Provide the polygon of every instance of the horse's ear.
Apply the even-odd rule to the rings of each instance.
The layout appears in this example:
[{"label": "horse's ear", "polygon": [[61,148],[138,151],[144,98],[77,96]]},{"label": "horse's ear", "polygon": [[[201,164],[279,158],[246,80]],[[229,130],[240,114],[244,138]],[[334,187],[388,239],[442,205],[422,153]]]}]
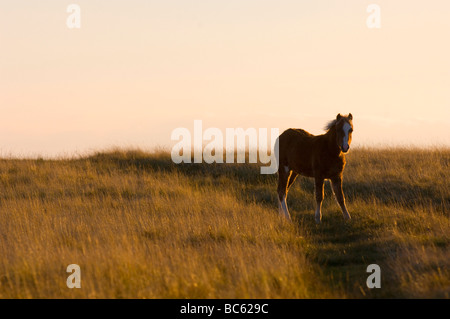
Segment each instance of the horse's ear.
[{"label": "horse's ear", "polygon": [[341,118],[341,114],[340,113],[336,116],[336,120],[339,120]]},{"label": "horse's ear", "polygon": [[354,119],[353,118],[352,114],[350,113],[349,112],[348,119],[350,120]]}]

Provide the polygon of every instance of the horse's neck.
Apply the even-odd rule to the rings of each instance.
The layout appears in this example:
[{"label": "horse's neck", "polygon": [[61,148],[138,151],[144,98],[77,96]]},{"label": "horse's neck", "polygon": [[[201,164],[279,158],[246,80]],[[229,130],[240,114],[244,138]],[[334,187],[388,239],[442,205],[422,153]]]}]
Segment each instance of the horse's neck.
[{"label": "horse's neck", "polygon": [[325,136],[327,140],[327,147],[330,153],[330,154],[338,156],[341,154],[341,150],[340,149],[336,143],[336,129],[337,128],[333,127],[325,134]]}]

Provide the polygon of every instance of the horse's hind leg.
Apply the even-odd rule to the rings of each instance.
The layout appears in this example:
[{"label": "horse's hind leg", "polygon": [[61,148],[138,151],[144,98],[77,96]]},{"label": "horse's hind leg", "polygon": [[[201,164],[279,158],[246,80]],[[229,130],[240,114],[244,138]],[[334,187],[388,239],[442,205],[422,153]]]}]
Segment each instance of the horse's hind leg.
[{"label": "horse's hind leg", "polygon": [[298,173],[296,173],[293,171],[292,171],[289,178],[287,188],[287,193],[294,182],[298,175]]},{"label": "horse's hind leg", "polygon": [[291,219],[287,206],[286,200],[288,187],[289,177],[290,179],[291,172],[287,166],[280,166],[279,169],[278,174],[279,172],[278,188],[277,188],[279,203],[279,211],[280,215],[284,215],[290,222]]},{"label": "horse's hind leg", "polygon": [[324,179],[322,178],[316,177],[315,180],[315,193],[316,203],[315,220],[318,225],[321,221],[322,215],[321,210],[324,188]]}]

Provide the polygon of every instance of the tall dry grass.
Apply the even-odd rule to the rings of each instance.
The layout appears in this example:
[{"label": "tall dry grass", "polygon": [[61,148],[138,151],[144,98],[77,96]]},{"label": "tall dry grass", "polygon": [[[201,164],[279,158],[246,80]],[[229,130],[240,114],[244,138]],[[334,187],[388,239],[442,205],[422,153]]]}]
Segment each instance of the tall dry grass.
[{"label": "tall dry grass", "polygon": [[[289,224],[277,215],[276,175],[259,175],[259,166],[252,164],[173,164],[167,153],[147,153],[140,151],[116,150],[76,159],[46,160],[4,159],[0,161],[0,298],[270,298],[449,297],[450,290],[449,211],[450,200],[448,176],[450,157],[450,150],[379,150],[361,149],[350,152],[345,173],[344,189],[353,221],[344,223],[327,185],[323,209],[324,220],[322,225],[316,227],[313,217],[314,204],[312,180],[299,178],[287,198],[295,223]],[[365,283],[367,277],[366,266],[372,263],[380,264],[382,271],[382,289],[368,289]],[[81,268],[81,289],[69,289],[66,285],[68,264],[78,264]]]}]

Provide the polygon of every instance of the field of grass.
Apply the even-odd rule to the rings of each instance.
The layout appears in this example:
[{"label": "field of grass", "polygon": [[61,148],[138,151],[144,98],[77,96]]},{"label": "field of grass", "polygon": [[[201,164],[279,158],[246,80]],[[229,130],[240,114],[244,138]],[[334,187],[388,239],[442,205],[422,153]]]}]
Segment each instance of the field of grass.
[{"label": "field of grass", "polygon": [[[289,223],[279,217],[276,197],[277,175],[260,175],[257,164],[172,164],[169,153],[148,153],[137,150],[114,150],[80,158],[55,160],[0,159],[0,298],[450,298],[450,186],[449,179],[450,150],[356,149],[349,152],[344,178],[344,190],[352,220],[345,222],[326,182],[322,225],[315,225],[313,180],[298,177],[287,198],[294,223]],[[374,263],[381,267],[381,289],[370,289],[366,286],[367,266]],[[69,289],[66,285],[68,264],[78,264],[81,268],[81,289]]]}]

